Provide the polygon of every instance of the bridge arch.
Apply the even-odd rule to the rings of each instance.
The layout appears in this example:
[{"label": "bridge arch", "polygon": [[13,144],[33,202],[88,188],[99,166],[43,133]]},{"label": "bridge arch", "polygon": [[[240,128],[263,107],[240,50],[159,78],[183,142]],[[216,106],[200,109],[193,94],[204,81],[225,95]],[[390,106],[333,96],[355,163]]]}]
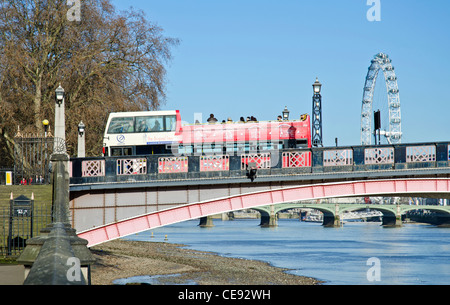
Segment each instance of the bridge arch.
[{"label": "bridge arch", "polygon": [[292,203],[279,204],[269,206],[265,206],[251,208],[261,213],[261,226],[272,226],[276,225],[277,219],[275,215],[280,212],[286,210],[294,208],[308,208],[315,209],[323,213],[324,217],[324,226],[334,224],[335,214],[336,211],[328,205],[310,204]]},{"label": "bridge arch", "polygon": [[383,214],[382,219],[382,224],[385,226],[397,226],[401,225],[402,215],[403,214],[397,205],[385,205],[387,206],[379,205],[363,205],[365,206],[358,205],[353,206],[348,206],[340,210],[341,213],[348,212],[356,211],[365,209],[369,209],[379,211]]},{"label": "bridge arch", "polygon": [[[86,230],[78,233],[79,237],[87,239],[91,246],[151,229],[175,223],[221,213],[275,204],[297,202],[305,200],[346,197],[381,196],[415,196],[430,197],[434,196],[445,198],[450,198],[450,178],[423,178],[419,179],[372,180],[296,186],[277,189],[272,189],[220,198],[177,206],[173,208],[129,218],[117,222]],[[328,208],[324,211],[330,214],[334,212]],[[324,208],[319,206],[313,208]]]}]

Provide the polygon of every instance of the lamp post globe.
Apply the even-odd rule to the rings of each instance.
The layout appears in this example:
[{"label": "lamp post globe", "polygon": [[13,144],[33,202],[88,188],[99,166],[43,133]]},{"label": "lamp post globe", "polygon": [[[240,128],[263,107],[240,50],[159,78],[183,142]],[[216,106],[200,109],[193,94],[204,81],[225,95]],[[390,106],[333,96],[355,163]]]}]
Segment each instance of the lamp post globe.
[{"label": "lamp post globe", "polygon": [[44,127],[44,132],[46,138],[47,136],[48,129],[49,123],[49,122],[46,118],[42,123]]},{"label": "lamp post globe", "polygon": [[56,102],[58,104],[59,108],[63,102],[65,95],[65,90],[59,84],[59,87],[55,90]]},{"label": "lamp post globe", "polygon": [[321,88],[322,84],[318,81],[318,78],[316,78],[316,80],[313,85],[313,88],[314,94],[320,94],[321,92]]},{"label": "lamp post globe", "polygon": [[83,135],[85,131],[85,126],[86,128],[85,124],[81,121],[78,126],[78,131],[80,136],[84,136]]},{"label": "lamp post globe", "polygon": [[289,113],[290,113],[288,109],[287,110],[287,106],[286,105],[282,113],[283,117],[284,122],[285,121],[288,121],[289,119]]}]

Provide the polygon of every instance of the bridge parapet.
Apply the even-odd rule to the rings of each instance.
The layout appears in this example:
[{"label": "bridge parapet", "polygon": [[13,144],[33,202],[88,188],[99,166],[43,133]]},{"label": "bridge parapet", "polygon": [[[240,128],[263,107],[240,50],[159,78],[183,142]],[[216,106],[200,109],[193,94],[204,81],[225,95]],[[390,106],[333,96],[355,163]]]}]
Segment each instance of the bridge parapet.
[{"label": "bridge parapet", "polygon": [[193,179],[201,178],[206,179],[239,178],[249,177],[250,163],[257,167],[257,176],[272,175],[302,175],[339,172],[352,173],[387,171],[386,175],[405,170],[418,170],[435,169],[447,173],[450,166],[450,142],[407,144],[372,146],[357,146],[332,148],[291,149],[280,151],[250,152],[234,155],[205,155],[171,156],[152,155],[71,159],[71,177],[70,181],[71,185],[139,181],[159,181]]}]

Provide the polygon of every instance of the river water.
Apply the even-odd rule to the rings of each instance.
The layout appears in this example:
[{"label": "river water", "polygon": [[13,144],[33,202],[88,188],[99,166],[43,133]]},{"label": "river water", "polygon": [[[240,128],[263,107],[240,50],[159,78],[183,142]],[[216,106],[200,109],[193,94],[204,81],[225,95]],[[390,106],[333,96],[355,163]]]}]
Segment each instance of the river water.
[{"label": "river water", "polygon": [[243,219],[230,221],[215,220],[213,228],[200,228],[197,220],[184,222],[140,233],[126,238],[133,240],[162,242],[167,234],[168,242],[184,244],[191,249],[214,252],[226,257],[233,257],[265,261],[276,267],[288,268],[292,274],[312,277],[324,281],[326,285],[362,285],[366,284],[393,285],[423,285],[450,284],[450,228],[439,228],[424,224],[405,224],[399,228],[384,228],[378,223],[349,222],[340,228],[325,228],[319,223],[307,223],[292,219],[279,219],[277,228],[260,228],[258,220]]}]

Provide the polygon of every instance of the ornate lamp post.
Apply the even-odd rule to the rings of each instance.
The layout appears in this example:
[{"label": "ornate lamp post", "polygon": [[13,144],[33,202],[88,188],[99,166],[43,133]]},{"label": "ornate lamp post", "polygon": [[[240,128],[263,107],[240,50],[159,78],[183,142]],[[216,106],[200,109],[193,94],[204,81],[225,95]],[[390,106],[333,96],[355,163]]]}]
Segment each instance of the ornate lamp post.
[{"label": "ornate lamp post", "polygon": [[82,121],[81,121],[78,126],[78,152],[77,157],[80,158],[84,158],[85,156],[85,127],[86,127]]},{"label": "ornate lamp post", "polygon": [[62,147],[62,143],[65,143],[65,138],[66,140],[65,133],[65,92],[63,88],[59,84],[59,87],[55,91],[55,113],[54,148],[54,153],[58,150],[65,149]]},{"label": "ornate lamp post", "polygon": [[290,113],[288,109],[287,110],[287,106],[286,105],[282,113],[283,117],[283,121],[288,121],[289,119],[289,115]]},{"label": "ornate lamp post", "polygon": [[321,88],[322,84],[318,81],[317,77],[313,87],[313,91],[314,95],[313,95],[312,118],[312,145],[317,147],[322,146],[323,148],[322,129],[322,105]]},{"label": "ornate lamp post", "polygon": [[62,104],[63,104],[65,96],[65,90],[59,84],[59,86],[55,91],[56,99],[56,103],[60,108]]},{"label": "ornate lamp post", "polygon": [[47,138],[47,137],[49,122],[46,118],[42,123],[44,127],[44,137]]}]

